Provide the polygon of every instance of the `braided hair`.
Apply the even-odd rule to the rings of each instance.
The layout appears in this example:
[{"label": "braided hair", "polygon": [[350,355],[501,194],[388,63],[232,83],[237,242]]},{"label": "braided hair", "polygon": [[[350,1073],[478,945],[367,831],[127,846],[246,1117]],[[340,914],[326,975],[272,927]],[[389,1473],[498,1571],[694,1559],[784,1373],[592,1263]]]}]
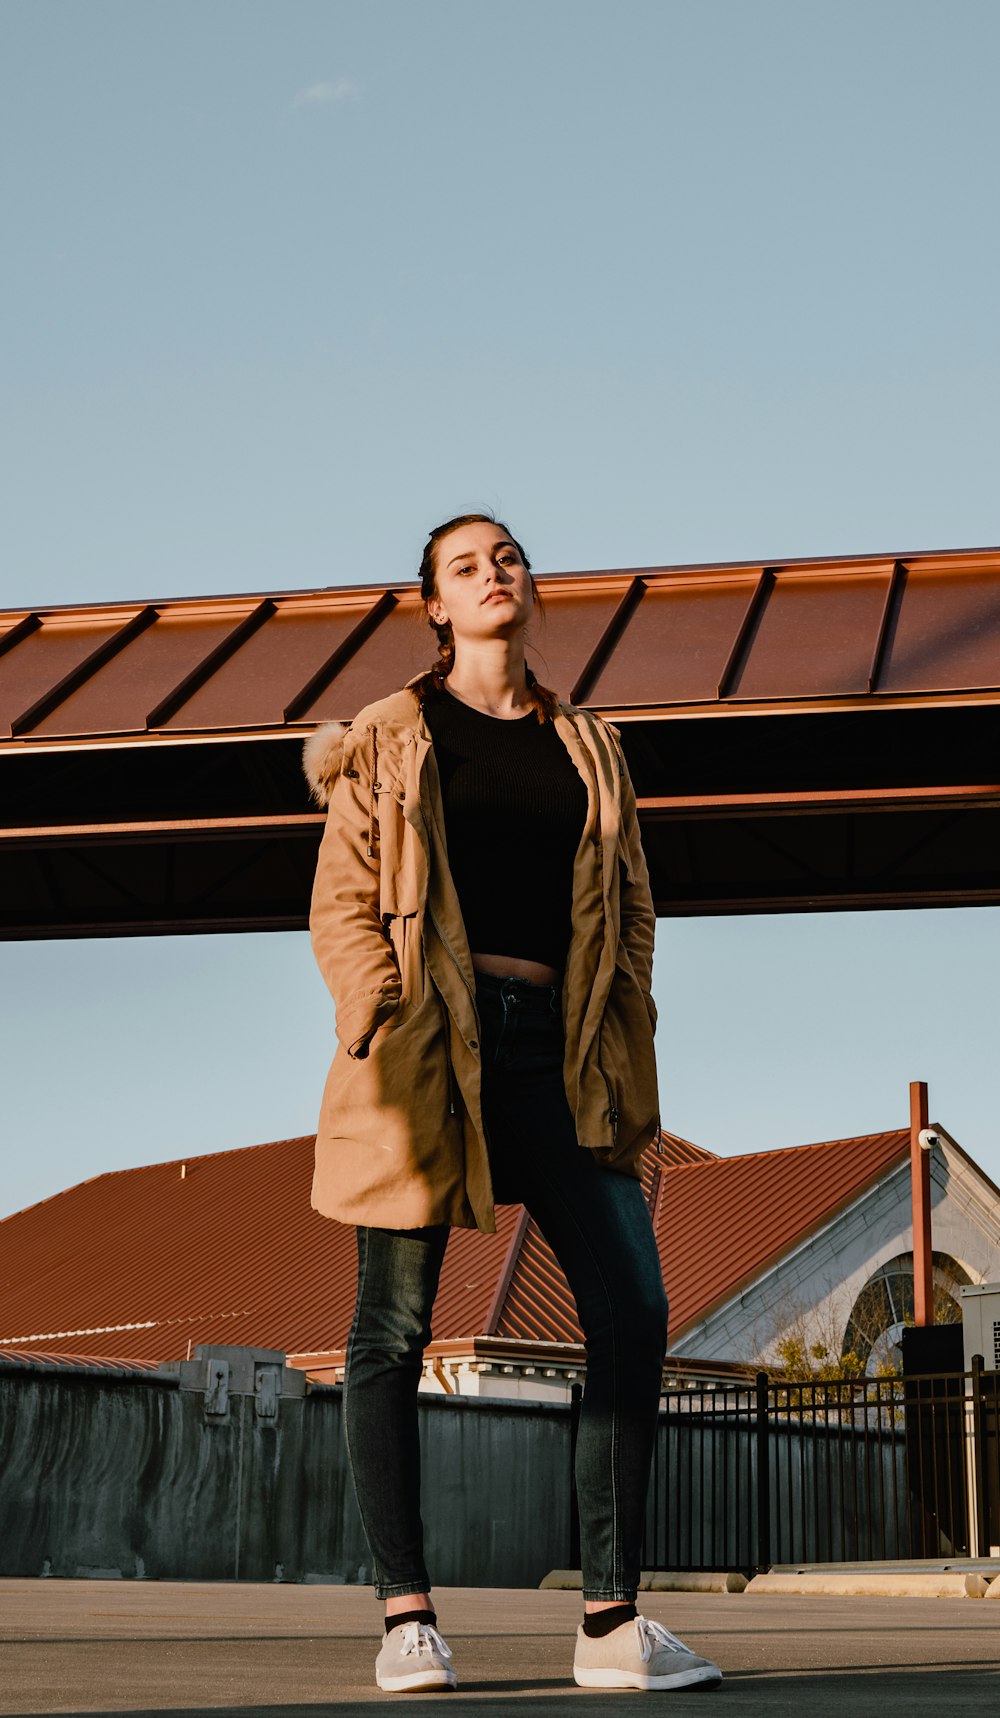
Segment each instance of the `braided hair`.
[{"label": "braided hair", "polygon": [[[420,565],[420,593],[426,605],[436,594],[436,577],[435,554],[438,543],[457,528],[476,523],[492,523],[505,533],[516,550],[530,578],[530,563],[524,550],[505,524],[490,513],[472,513],[455,517],[433,528],[429,534]],[[428,622],[437,639],[439,657],[412,687],[421,704],[431,692],[441,691],[454,664],[455,650],[453,631],[450,622],[438,623],[428,613]],[[556,694],[539,683],[530,668],[525,668],[528,692],[539,722],[551,719],[556,713],[559,703]],[[535,581],[530,579],[535,605],[542,611],[541,597]]]}]

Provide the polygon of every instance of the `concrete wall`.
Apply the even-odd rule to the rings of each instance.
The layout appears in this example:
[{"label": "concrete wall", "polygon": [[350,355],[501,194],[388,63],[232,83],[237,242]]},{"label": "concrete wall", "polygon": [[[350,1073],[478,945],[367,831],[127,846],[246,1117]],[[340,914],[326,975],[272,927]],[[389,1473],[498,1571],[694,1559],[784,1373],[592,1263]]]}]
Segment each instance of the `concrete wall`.
[{"label": "concrete wall", "polygon": [[[372,1577],[342,1439],[342,1390],[324,1386],[307,1390],[304,1374],[283,1366],[281,1354],[233,1348],[204,1350],[170,1376],[18,1362],[0,1365],[0,1575],[365,1583]],[[570,1409],[560,1404],[425,1395],[418,1398],[428,1565],[436,1584],[534,1587],[551,1568],[579,1566],[571,1552]],[[645,1568],[753,1568],[757,1560],[757,1449],[748,1390],[706,1399],[706,1391],[672,1393],[660,1424],[646,1519]],[[900,1438],[804,1427],[780,1412],[768,1434],[773,1558],[836,1561],[863,1555],[905,1556],[906,1499]]]},{"label": "concrete wall", "polygon": [[[324,1387],[304,1392],[304,1378],[272,1365],[268,1401],[251,1389],[233,1388],[215,1399],[204,1390],[206,1357],[197,1353],[176,1377],[17,1365],[0,1369],[0,1575],[25,1575],[365,1582],[371,1575],[342,1440],[342,1391]],[[423,1506],[431,1577],[440,1584],[535,1586],[548,1570],[566,1563],[570,1517],[569,1408],[553,1405],[421,1397],[419,1407],[423,1454]],[[232,1356],[251,1351],[211,1350]]]}]

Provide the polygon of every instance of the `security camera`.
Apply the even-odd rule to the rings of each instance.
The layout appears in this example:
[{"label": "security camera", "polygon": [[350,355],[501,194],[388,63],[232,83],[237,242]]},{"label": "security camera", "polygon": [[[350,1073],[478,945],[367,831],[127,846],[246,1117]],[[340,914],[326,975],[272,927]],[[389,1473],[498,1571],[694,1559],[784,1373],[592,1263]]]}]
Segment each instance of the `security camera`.
[{"label": "security camera", "polygon": [[933,1129],[928,1128],[920,1130],[918,1137],[919,1144],[922,1150],[926,1151],[930,1151],[940,1144],[940,1134]]}]

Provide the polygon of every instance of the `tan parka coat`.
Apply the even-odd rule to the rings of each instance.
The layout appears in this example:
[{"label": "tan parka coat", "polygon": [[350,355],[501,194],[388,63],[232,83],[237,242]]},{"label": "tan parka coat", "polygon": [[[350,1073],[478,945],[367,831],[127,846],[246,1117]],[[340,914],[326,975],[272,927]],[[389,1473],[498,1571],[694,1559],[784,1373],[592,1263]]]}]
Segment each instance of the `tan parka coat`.
[{"label": "tan parka coat", "polygon": [[[329,809],[313,887],[310,927],[315,957],[336,1004],[337,1051],[325,1086],[316,1144],[312,1206],[344,1223],[403,1229],[442,1223],[494,1232],[493,1192],[480,1103],[480,1037],[471,954],[448,861],[442,799],[431,734],[415,692],[408,687],[363,709],[349,727],[326,723],[305,743],[304,768],[314,797]],[[639,1176],[642,1149],[659,1133],[654,1040],[655,1010],[650,991],[655,918],[636,816],[635,798],[616,729],[591,713],[561,702],[554,724],[588,789],[588,814],[574,863],[571,942],[561,989],[566,1046],[563,1077],[581,1148],[592,1150],[604,1165]],[[531,850],[525,843],[522,886],[531,887]]]}]

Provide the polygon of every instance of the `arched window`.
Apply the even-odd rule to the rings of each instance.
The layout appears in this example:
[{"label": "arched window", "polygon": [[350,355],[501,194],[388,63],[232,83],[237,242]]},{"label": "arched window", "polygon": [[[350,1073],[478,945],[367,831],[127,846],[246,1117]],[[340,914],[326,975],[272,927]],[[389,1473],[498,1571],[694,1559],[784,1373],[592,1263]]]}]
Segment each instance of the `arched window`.
[{"label": "arched window", "polygon": [[[887,1365],[901,1372],[900,1336],[904,1327],[914,1323],[914,1261],[912,1252],[899,1255],[881,1265],[864,1286],[854,1303],[843,1338],[842,1353],[854,1352],[872,1375]],[[958,1289],[971,1281],[966,1271],[949,1255],[934,1251],[932,1276],[934,1320],[941,1324],[961,1322],[962,1315]]]}]

